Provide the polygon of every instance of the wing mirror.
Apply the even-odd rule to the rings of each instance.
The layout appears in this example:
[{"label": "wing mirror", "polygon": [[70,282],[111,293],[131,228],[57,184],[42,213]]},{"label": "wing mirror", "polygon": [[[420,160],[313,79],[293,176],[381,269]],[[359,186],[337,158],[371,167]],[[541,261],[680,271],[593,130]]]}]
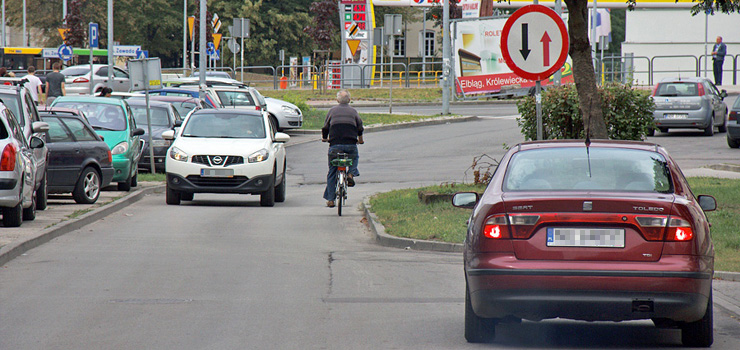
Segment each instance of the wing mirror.
[{"label": "wing mirror", "polygon": [[174,123],[174,127],[180,127],[182,124],[182,120],[176,120]]},{"label": "wing mirror", "polygon": [[713,196],[707,195],[699,195],[697,199],[702,210],[707,211],[713,211],[717,209],[717,205],[716,200]]},{"label": "wing mirror", "polygon": [[459,192],[454,195],[452,199],[452,205],[455,207],[470,209],[474,208],[477,203],[479,199],[478,193],[472,192]]},{"label": "wing mirror", "polygon": [[173,130],[167,130],[163,132],[162,132],[161,136],[162,136],[164,140],[174,140],[175,136],[175,131]]},{"label": "wing mirror", "polygon": [[48,132],[49,128],[49,124],[45,122],[38,121],[32,123],[32,129],[34,133],[43,132]]},{"label": "wing mirror", "polygon": [[282,143],[286,143],[290,140],[290,136],[287,134],[279,132],[278,131],[275,135],[275,142]]},{"label": "wing mirror", "polygon": [[728,95],[727,91],[724,88],[720,93],[720,97],[723,99],[727,97]]},{"label": "wing mirror", "polygon": [[133,130],[132,135],[133,136],[141,136],[145,134],[145,131],[141,128],[137,128]]}]

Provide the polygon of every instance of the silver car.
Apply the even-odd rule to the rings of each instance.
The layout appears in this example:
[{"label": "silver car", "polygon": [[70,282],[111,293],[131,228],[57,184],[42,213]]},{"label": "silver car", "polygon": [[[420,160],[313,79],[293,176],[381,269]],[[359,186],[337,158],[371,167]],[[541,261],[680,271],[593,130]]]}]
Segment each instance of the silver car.
[{"label": "silver car", "polygon": [[22,128],[10,110],[0,103],[0,208],[2,209],[3,223],[4,227],[19,227],[23,220],[34,220],[36,215],[35,190],[36,165],[33,159],[33,149],[43,147],[45,143],[39,138],[34,136],[28,142],[23,132]]},{"label": "silver car", "polygon": [[[111,87],[113,91],[122,92],[129,92],[131,85],[128,73],[119,67],[113,66],[113,81],[108,85],[108,65],[100,64],[94,64],[93,67],[94,76],[93,81],[93,92],[98,93],[103,87],[107,86]],[[90,64],[86,65],[77,65],[68,67],[59,72],[65,75],[65,89],[67,95],[82,94],[90,94]]]},{"label": "silver car", "polygon": [[655,103],[654,119],[656,128],[665,134],[671,128],[690,128],[703,130],[705,136],[713,136],[715,126],[719,132],[727,132],[727,114],[728,108],[723,100],[727,95],[725,90],[719,91],[713,83],[707,79],[698,77],[699,78],[670,78],[664,79],[654,87],[652,96]]}]

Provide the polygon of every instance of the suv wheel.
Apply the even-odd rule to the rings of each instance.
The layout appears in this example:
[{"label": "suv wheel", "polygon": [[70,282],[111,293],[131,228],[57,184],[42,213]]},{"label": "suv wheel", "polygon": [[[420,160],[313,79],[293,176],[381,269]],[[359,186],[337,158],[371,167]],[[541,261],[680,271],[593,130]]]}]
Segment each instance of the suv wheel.
[{"label": "suv wheel", "polygon": [[729,134],[726,137],[728,146],[731,148],[736,148],[740,147],[740,140],[738,140],[731,138]]},{"label": "suv wheel", "polygon": [[179,205],[181,200],[180,193],[181,192],[171,189],[168,184],[166,191],[166,204],[171,205]]}]

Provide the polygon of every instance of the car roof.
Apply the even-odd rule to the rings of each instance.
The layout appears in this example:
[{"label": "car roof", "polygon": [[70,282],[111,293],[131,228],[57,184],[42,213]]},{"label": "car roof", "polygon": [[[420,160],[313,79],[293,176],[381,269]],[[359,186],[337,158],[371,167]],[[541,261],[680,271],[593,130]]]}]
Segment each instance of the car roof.
[{"label": "car roof", "polygon": [[[146,106],[146,100],[141,98],[134,98],[136,99],[131,99],[127,100],[127,103],[132,106]],[[150,106],[153,107],[159,107],[166,108],[168,107],[172,104],[168,102],[152,100],[150,98]]]},{"label": "car roof", "polygon": [[199,114],[246,114],[258,116],[263,116],[262,112],[252,109],[233,109],[229,108],[222,109],[204,109],[196,110],[192,115]]},{"label": "car roof", "polygon": [[[589,147],[610,148],[635,149],[655,152],[660,153],[661,146],[653,143],[641,141],[609,140],[591,140]],[[518,144],[513,148],[518,148],[518,150],[526,150],[548,148],[573,147],[586,147],[585,140],[545,140],[543,141],[531,141]]]},{"label": "car roof", "polygon": [[667,83],[674,82],[672,83],[685,82],[691,82],[695,83],[707,81],[707,79],[702,77],[668,77],[670,78],[665,78],[661,79],[660,83]]},{"label": "car roof", "polygon": [[114,98],[83,95],[67,95],[59,97],[54,101],[65,102],[86,102],[100,104],[107,104],[123,106],[127,103],[122,99]]},{"label": "car roof", "polygon": [[[150,95],[150,100],[169,102],[188,102],[199,103],[200,101],[198,98],[189,96],[174,96]],[[144,98],[144,94],[140,96],[136,96],[136,99]],[[132,100],[128,100],[129,102]]]}]

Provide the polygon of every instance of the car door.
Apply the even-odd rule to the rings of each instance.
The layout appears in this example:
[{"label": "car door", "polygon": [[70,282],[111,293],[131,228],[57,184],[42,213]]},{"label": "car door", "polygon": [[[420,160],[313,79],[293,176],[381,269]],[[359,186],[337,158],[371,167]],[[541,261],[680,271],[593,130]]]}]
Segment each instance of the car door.
[{"label": "car door", "polygon": [[275,141],[275,135],[277,131],[273,126],[271,122],[269,122],[269,118],[263,117],[267,122],[268,130],[271,141],[271,150],[276,156],[276,174],[278,177],[283,175],[285,170],[285,162],[286,153],[284,143],[280,143]]},{"label": "car door", "polygon": [[48,117],[43,117],[43,121],[47,122],[50,128],[46,140],[51,153],[49,160],[48,180],[49,186],[74,186],[79,175],[82,158],[80,147],[73,134],[59,118],[50,116]]},{"label": "car door", "polygon": [[120,92],[128,92],[130,89],[130,81],[128,73],[117,67],[114,67],[114,81],[112,85],[112,90]]},{"label": "car door", "polygon": [[[30,133],[26,135],[28,141],[32,136],[36,136],[44,140],[45,136],[43,132],[35,133],[33,131],[33,122],[41,121],[35,103],[29,93],[24,92],[21,94],[23,111],[26,115],[25,121],[28,125],[24,126],[26,130],[30,130]],[[48,156],[48,147],[40,147],[32,150],[34,159],[37,167],[36,176],[37,181],[42,181],[46,171]]]},{"label": "car door", "polygon": [[718,125],[723,123],[724,119],[724,111],[721,107],[723,103],[716,88],[711,82],[705,81],[704,83],[705,89],[711,101],[710,102],[712,106],[713,114],[713,124]]}]

